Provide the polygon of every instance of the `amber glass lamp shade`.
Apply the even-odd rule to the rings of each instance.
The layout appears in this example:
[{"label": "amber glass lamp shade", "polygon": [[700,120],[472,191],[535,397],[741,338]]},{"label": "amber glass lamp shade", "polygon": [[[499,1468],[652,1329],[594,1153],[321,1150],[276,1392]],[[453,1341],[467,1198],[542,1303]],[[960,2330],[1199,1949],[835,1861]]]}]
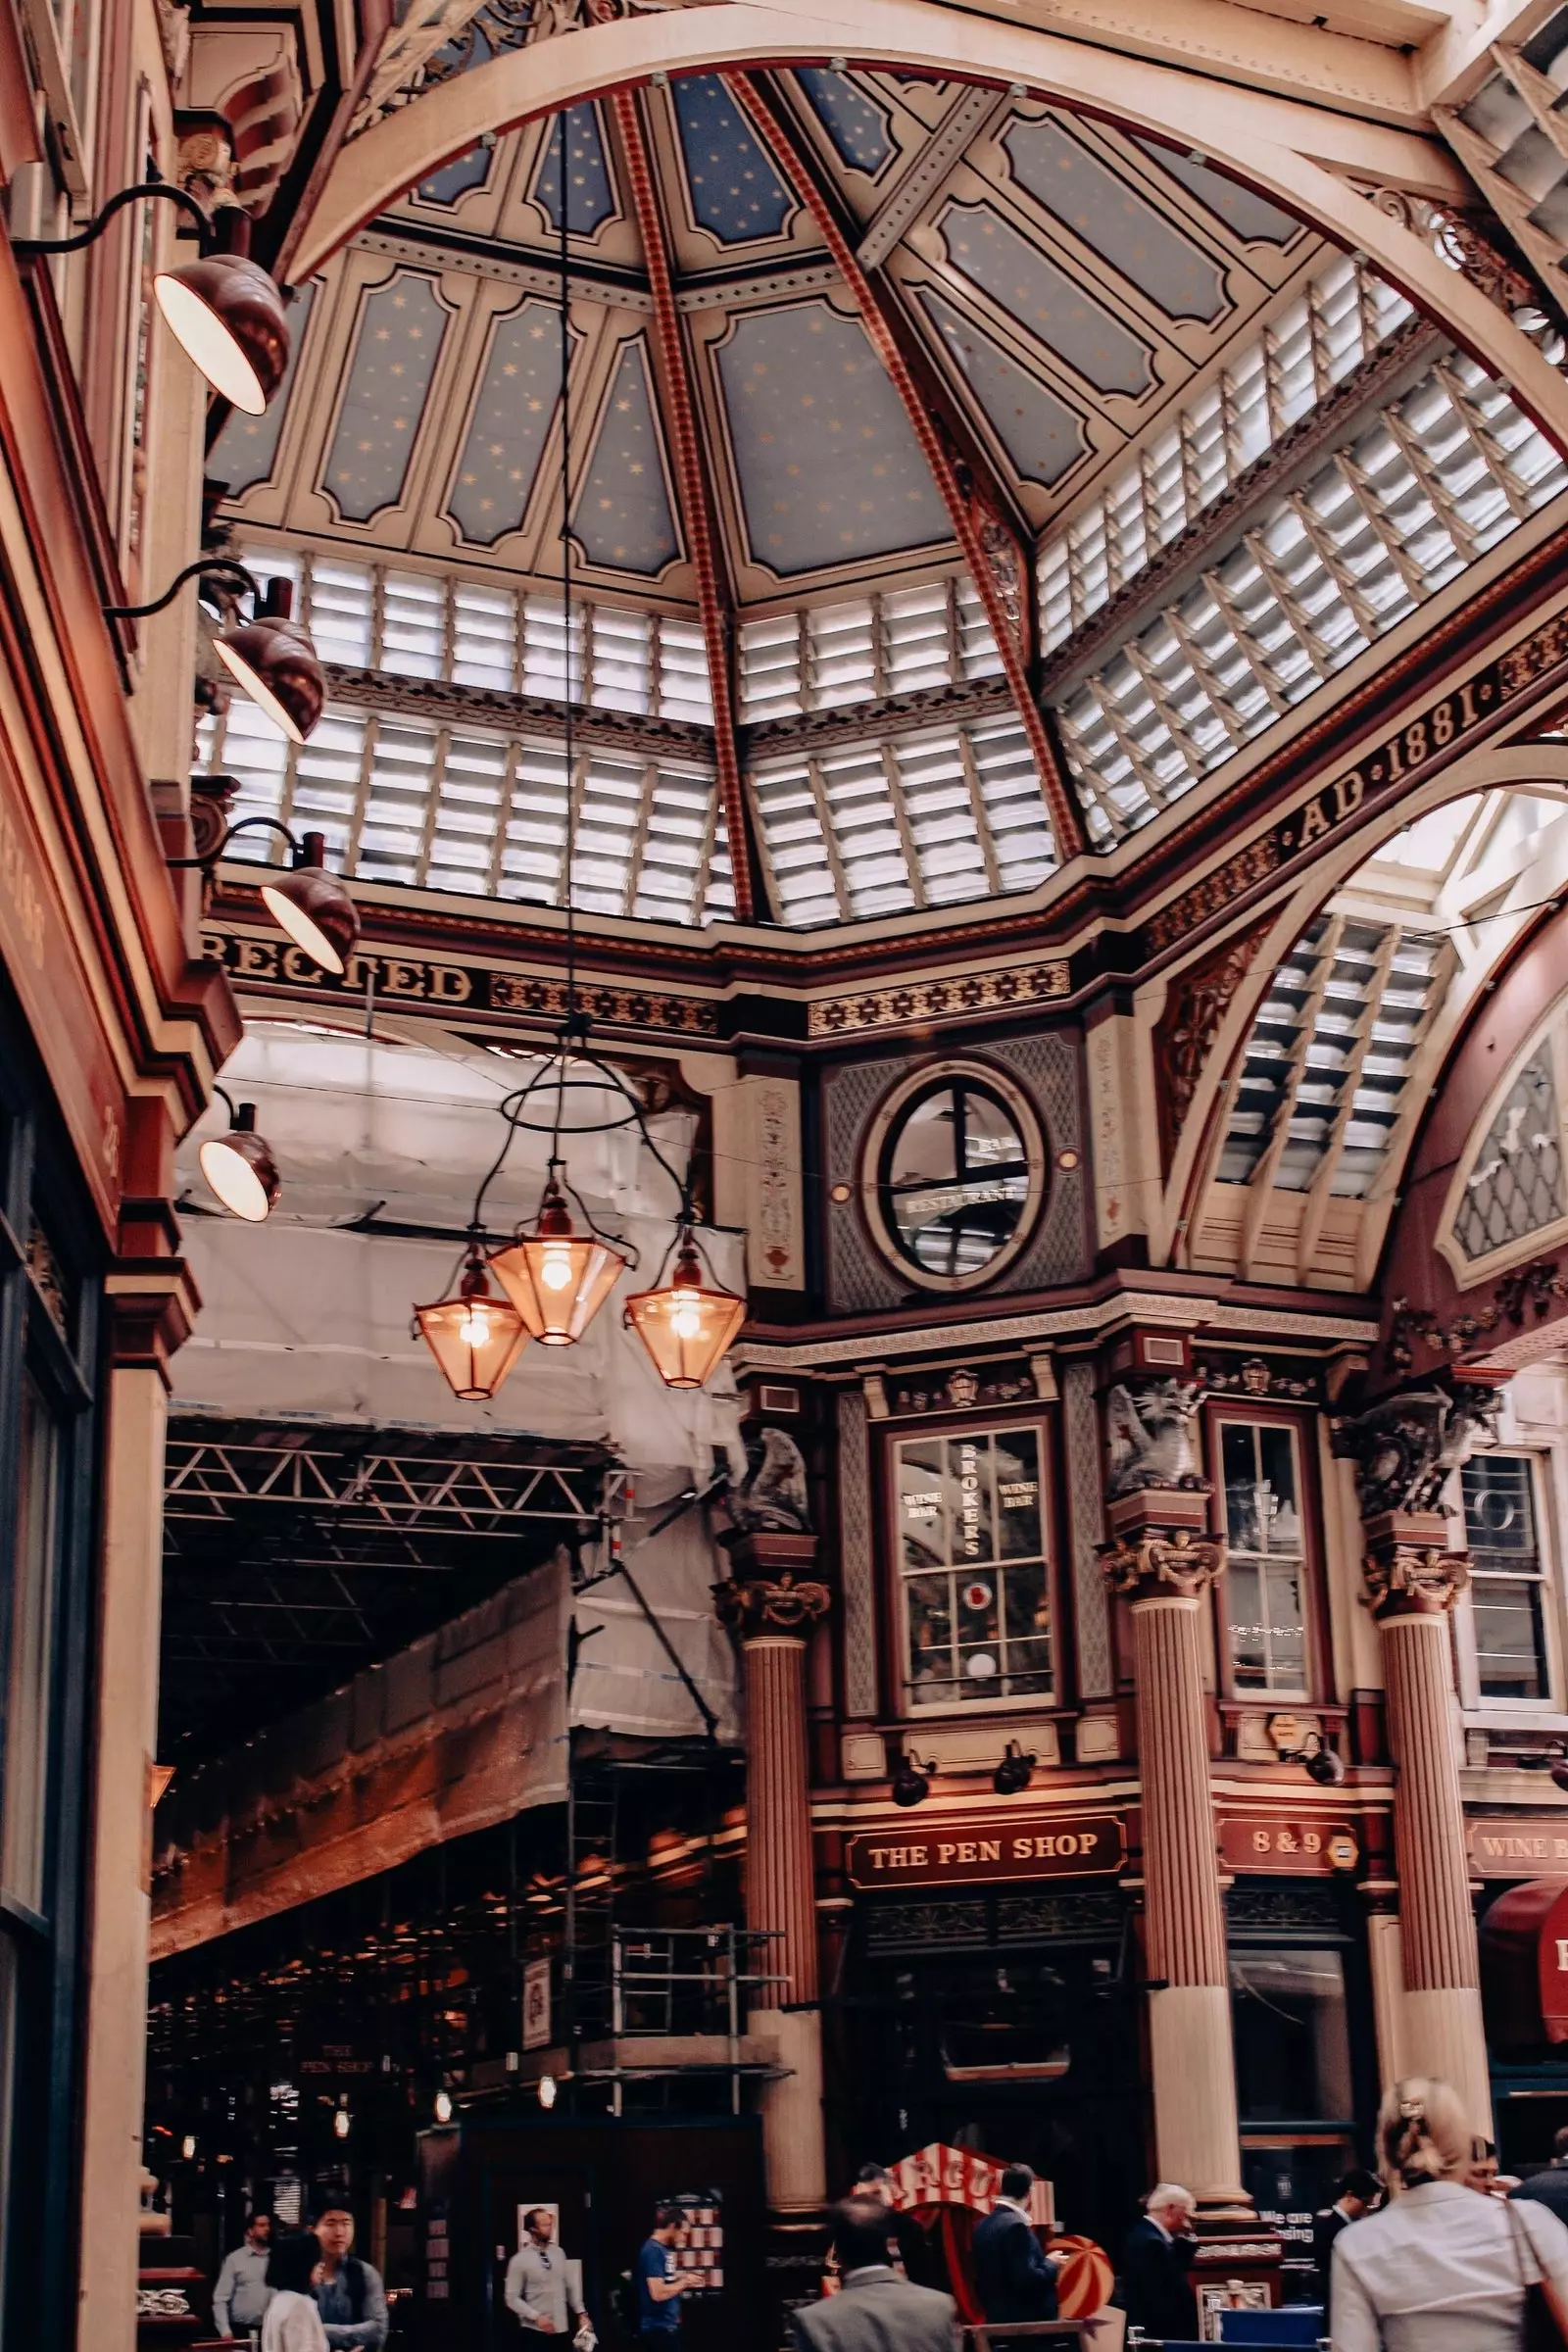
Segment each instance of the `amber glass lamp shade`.
[{"label": "amber glass lamp shade", "polygon": [[321,969],[336,977],[345,974],[348,957],[359,938],[360,922],[355,905],[343,883],[324,869],[324,836],[312,831],[303,837],[301,862],[284,876],[263,882],[259,891],[264,904],[289,939]]},{"label": "amber glass lamp shade", "polygon": [[241,1103],[232,1113],[229,1133],[203,1142],[197,1157],[207,1184],[224,1208],[243,1221],[262,1223],[269,1215],[280,1193],[280,1178],[268,1144],[255,1130],[256,1109],[253,1103]]},{"label": "amber glass lamp shade", "polygon": [[630,1261],[627,1253],[596,1234],[578,1232],[558,1187],[550,1183],[533,1228],[520,1229],[515,1240],[491,1260],[492,1269],[525,1323],[531,1336],[544,1346],[560,1347],[577,1342]]},{"label": "amber glass lamp shade", "polygon": [[624,1321],[638,1335],[663,1383],[671,1389],[701,1389],[719,1364],[746,1316],[746,1300],[709,1279],[691,1237],[682,1236],[667,1283],[627,1298]]},{"label": "amber glass lamp shade", "polygon": [[216,392],[247,415],[261,415],[282,382],[290,352],[290,334],[280,288],[259,264],[240,254],[218,253],[156,275],[154,285],[159,308],[177,341]]},{"label": "amber glass lamp shade", "polygon": [[315,729],[325,703],[325,678],[310,636],[292,620],[292,585],[276,577],[270,581],[260,610],[252,620],[223,631],[214,639],[214,651],[245,693],[268,713],[290,740],[302,744]]},{"label": "amber glass lamp shade", "polygon": [[485,1401],[496,1394],[512,1370],[529,1336],[520,1315],[507,1298],[497,1297],[490,1286],[482,1258],[475,1251],[466,1265],[457,1297],[415,1309],[415,1323],[454,1393],[462,1401]]}]

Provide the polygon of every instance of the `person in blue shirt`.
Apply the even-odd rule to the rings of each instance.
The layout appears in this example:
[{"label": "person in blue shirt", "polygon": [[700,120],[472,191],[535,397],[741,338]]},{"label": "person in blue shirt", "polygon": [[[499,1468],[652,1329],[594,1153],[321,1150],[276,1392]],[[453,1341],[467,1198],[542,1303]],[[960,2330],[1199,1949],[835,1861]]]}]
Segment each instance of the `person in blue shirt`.
[{"label": "person in blue shirt", "polygon": [[683,2233],[685,2218],[680,2206],[667,2205],[657,2208],[654,2230],[640,2250],[637,2269],[640,2339],[668,2347],[679,2336],[681,2325],[680,2298],[694,2276],[678,2271],[674,2250]]}]

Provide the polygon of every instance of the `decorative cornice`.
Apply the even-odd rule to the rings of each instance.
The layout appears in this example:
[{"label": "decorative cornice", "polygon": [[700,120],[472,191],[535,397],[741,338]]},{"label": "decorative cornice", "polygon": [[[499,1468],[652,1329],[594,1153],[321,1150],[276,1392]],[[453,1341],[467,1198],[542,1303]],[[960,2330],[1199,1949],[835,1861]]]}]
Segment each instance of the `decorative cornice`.
[{"label": "decorative cornice", "polygon": [[1141,1290],[1125,1290],[1089,1303],[981,1319],[870,1330],[793,1343],[740,1339],[733,1350],[737,1363],[761,1371],[810,1371],[836,1364],[874,1364],[890,1357],[952,1348],[957,1332],[969,1348],[1080,1335],[1095,1335],[1127,1319],[1190,1329],[1212,1325],[1215,1330],[1339,1343],[1375,1341],[1378,1327],[1364,1318],[1226,1307],[1212,1298]]},{"label": "decorative cornice", "polygon": [[991,718],[1011,708],[1011,694],[1004,677],[995,676],[979,680],[936,686],[751,724],[739,730],[747,760],[815,750],[864,739],[888,740],[940,723],[959,724]]},{"label": "decorative cornice", "polygon": [[854,997],[811,1001],[808,1009],[808,1031],[810,1038],[854,1035],[984,1014],[1062,998],[1071,994],[1070,966],[1064,958],[880,990]]}]

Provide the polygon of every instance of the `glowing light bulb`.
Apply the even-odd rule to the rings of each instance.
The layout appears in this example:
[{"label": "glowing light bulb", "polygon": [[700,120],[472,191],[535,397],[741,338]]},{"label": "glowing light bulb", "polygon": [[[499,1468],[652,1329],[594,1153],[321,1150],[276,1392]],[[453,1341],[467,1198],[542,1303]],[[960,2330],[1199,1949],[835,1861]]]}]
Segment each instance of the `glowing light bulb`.
[{"label": "glowing light bulb", "polygon": [[333,2129],[335,2136],[340,2139],[347,2139],[350,2133],[351,2122],[349,2111],[345,2108],[339,2108],[333,2115]]},{"label": "glowing light bulb", "polygon": [[453,2112],[453,2102],[449,2091],[443,2087],[437,2091],[434,2102],[434,2112],[437,2121],[442,2124],[450,2123]]},{"label": "glowing light bulb", "polygon": [[484,1348],[488,1345],[491,1335],[489,1317],[482,1303],[472,1302],[461,1326],[461,1336],[465,1345],[476,1349]]},{"label": "glowing light bulb", "polygon": [[572,1266],[570,1252],[563,1249],[546,1250],[541,1261],[540,1278],[545,1287],[554,1291],[561,1291],[570,1286],[572,1279]]},{"label": "glowing light bulb", "polygon": [[558,2083],[553,2076],[546,2074],[540,2078],[538,2084],[538,2096],[540,2105],[547,2110],[553,2108],[556,2103],[558,2092]]},{"label": "glowing light bulb", "polygon": [[184,2160],[189,2161],[193,2159],[196,2153],[196,2140],[194,2134],[187,2134],[182,2138],[181,2149],[181,2155]]},{"label": "glowing light bulb", "polygon": [[701,1336],[703,1325],[701,1298],[699,1295],[693,1292],[677,1290],[673,1295],[673,1310],[671,1318],[671,1327],[676,1337],[684,1341],[694,1340]]}]

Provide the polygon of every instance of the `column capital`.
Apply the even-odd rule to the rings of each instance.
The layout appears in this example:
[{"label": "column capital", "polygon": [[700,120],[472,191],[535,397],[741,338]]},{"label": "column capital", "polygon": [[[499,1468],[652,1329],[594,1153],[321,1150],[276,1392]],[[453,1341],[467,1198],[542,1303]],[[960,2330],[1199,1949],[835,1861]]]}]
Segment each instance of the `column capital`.
[{"label": "column capital", "polygon": [[1210,1588],[1224,1565],[1224,1541],[1179,1528],[1172,1531],[1152,1530],[1130,1540],[1122,1538],[1098,1547],[1101,1567],[1110,1593],[1132,1597],[1135,1606],[1141,1601],[1176,1597],[1196,1599]]},{"label": "column capital", "polygon": [[1363,1525],[1368,1546],[1362,1568],[1371,1606],[1379,1623],[1411,1616],[1440,1616],[1447,1613],[1471,1580],[1469,1554],[1446,1549],[1447,1521],[1442,1512],[1387,1511],[1368,1516]]},{"label": "column capital", "polygon": [[804,1641],[813,1627],[825,1617],[832,1602],[828,1586],[813,1580],[799,1580],[787,1568],[775,1577],[766,1575],[728,1579],[712,1587],[716,1614],[721,1622],[738,1633],[743,1641],[784,1635]]}]

